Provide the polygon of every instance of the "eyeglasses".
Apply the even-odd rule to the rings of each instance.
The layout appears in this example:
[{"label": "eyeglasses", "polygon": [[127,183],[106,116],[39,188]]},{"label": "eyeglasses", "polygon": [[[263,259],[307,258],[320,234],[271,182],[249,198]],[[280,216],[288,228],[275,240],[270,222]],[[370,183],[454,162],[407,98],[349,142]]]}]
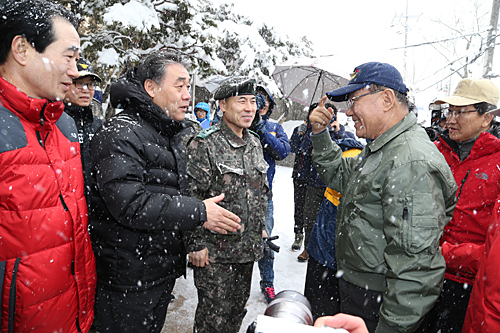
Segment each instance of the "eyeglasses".
[{"label": "eyeglasses", "polygon": [[451,118],[452,116],[456,118],[458,118],[468,113],[476,112],[480,111],[477,109],[469,111],[462,111],[445,109],[444,111],[443,109],[444,116],[447,118]]},{"label": "eyeglasses", "polygon": [[76,87],[77,89],[82,90],[86,88],[87,89],[90,91],[92,91],[96,88],[95,87],[94,83],[88,83],[81,81],[73,81],[73,83]]},{"label": "eyeglasses", "polygon": [[369,95],[374,94],[379,92],[384,91],[384,89],[380,89],[378,90],[377,90],[364,94],[354,97],[351,98],[346,101],[348,109],[352,108],[355,101],[360,98]]}]

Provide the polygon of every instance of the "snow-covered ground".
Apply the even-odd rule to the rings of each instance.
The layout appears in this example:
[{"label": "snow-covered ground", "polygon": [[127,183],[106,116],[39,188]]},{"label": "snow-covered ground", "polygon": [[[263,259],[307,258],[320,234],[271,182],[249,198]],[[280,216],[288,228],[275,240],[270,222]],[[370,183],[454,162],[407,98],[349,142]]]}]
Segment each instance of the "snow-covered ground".
[{"label": "snow-covered ground", "polygon": [[[297,262],[297,256],[302,252],[295,252],[290,249],[294,236],[293,228],[294,224],[293,213],[293,187],[291,175],[293,169],[277,166],[275,178],[273,185],[274,215],[275,222],[273,235],[280,235],[279,239],[274,242],[282,247],[277,255],[274,263],[275,277],[275,289],[277,293],[283,290],[295,290],[303,293],[305,279],[306,263]],[[161,333],[188,333],[192,327],[197,303],[197,294],[193,279],[193,270],[188,268],[187,278],[178,278],[173,292],[175,299],[169,306],[165,325]],[[240,333],[246,332],[248,325],[257,318],[258,314],[264,314],[267,304],[260,292],[259,284],[260,278],[257,264],[254,264],[251,295],[247,303],[247,313],[240,330]]]}]

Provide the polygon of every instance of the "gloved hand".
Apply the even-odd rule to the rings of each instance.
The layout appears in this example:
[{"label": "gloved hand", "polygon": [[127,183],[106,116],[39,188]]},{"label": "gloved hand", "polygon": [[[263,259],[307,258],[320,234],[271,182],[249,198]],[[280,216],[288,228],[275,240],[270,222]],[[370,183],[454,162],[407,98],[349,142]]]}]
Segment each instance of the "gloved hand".
[{"label": "gloved hand", "polygon": [[280,237],[278,236],[273,236],[271,237],[265,237],[263,238],[264,250],[264,255],[270,258],[270,259],[274,259],[274,252],[279,252],[280,248],[280,247],[273,243],[272,241],[277,239]]},{"label": "gloved hand", "polygon": [[262,137],[265,134],[266,130],[265,122],[260,115],[259,112],[257,112],[249,129],[257,133]]}]

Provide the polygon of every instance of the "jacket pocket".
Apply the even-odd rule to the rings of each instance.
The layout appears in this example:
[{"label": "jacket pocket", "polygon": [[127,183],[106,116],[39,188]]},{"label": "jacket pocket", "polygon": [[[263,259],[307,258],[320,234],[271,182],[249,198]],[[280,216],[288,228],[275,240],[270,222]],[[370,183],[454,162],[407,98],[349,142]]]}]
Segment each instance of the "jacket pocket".
[{"label": "jacket pocket", "polygon": [[270,184],[268,184],[267,179],[267,172],[269,167],[268,167],[267,163],[263,160],[262,159],[261,163],[257,163],[255,166],[255,168],[257,171],[257,175],[260,175],[264,181],[264,184],[266,188],[265,190],[266,192],[269,191],[270,187]]},{"label": "jacket pocket", "polygon": [[436,208],[434,204],[434,199],[430,193],[419,193],[418,195],[406,197],[403,201],[403,210],[402,214],[404,239],[404,246],[410,253],[420,253],[426,251],[433,255],[437,250],[439,239],[441,235],[439,228],[437,215]]},{"label": "jacket pocket", "polygon": [[268,167],[267,164],[261,163],[257,163],[255,166],[256,169],[261,173],[267,174]]},{"label": "jacket pocket", "polygon": [[384,262],[383,252],[387,244],[384,234],[372,227],[361,218],[357,217],[351,221],[347,225],[349,244],[345,244],[351,249],[351,255],[354,259],[349,263],[356,265],[363,264],[371,268],[377,267],[383,264]]},{"label": "jacket pocket", "polygon": [[[230,197],[235,200],[242,200],[241,196],[242,194],[241,187],[244,183],[246,176],[245,169],[238,163],[229,163],[225,161],[217,161],[216,165],[220,175],[216,175],[215,181],[212,185],[212,189],[217,195],[221,193],[225,193],[226,197]],[[221,204],[224,205],[226,201],[222,201]]]}]

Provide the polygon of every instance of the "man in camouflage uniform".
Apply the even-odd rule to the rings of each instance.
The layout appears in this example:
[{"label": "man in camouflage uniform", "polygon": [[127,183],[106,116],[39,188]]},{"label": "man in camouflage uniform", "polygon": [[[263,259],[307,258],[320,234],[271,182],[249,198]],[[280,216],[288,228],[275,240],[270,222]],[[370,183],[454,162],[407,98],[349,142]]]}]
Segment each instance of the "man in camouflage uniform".
[{"label": "man in camouflage uniform", "polygon": [[263,241],[268,185],[266,175],[268,165],[264,159],[259,137],[247,129],[251,124],[256,112],[255,89],[255,80],[244,77],[234,77],[224,81],[215,93],[214,97],[223,112],[222,122],[201,132],[190,144],[187,151],[188,161],[187,172],[191,182],[191,195],[200,199],[211,197],[215,193],[225,193],[225,199],[218,204],[241,217],[241,229],[224,235],[214,233],[202,227],[197,228],[189,237],[190,260],[194,266],[194,279],[198,292],[198,305],[195,316],[194,333],[238,332],[246,312],[245,305],[250,293],[252,272],[254,262],[262,258],[264,245]]}]

